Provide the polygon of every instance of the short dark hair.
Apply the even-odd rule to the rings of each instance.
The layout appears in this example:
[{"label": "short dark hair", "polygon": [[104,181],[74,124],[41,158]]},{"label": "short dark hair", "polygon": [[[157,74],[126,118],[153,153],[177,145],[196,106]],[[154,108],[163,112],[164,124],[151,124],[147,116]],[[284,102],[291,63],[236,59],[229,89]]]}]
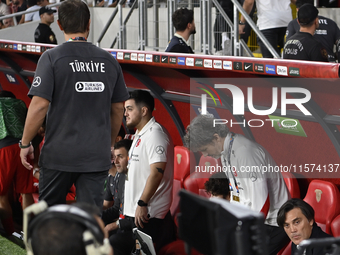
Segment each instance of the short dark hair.
[{"label": "short dark hair", "polygon": [[63,1],[58,10],[58,16],[59,22],[61,26],[66,34],[79,33],[83,33],[87,31],[87,27],[90,19],[90,12],[88,7],[86,3],[80,0],[67,0]]},{"label": "short dark hair", "polygon": [[189,10],[186,8],[180,8],[173,13],[172,17],[172,21],[176,31],[184,31],[189,23],[193,23],[192,22],[194,19],[193,14],[193,10]]},{"label": "short dark hair", "polygon": [[281,227],[283,227],[286,219],[286,213],[287,213],[295,208],[300,208],[302,213],[308,220],[309,221],[313,220],[315,222],[314,216],[315,214],[314,209],[307,203],[304,200],[296,198],[293,198],[284,203],[281,207],[278,212],[277,219],[277,224]]},{"label": "short dark hair", "polygon": [[33,5],[37,5],[37,0],[28,0],[27,2],[27,6],[30,7],[35,6]]},{"label": "short dark hair", "polygon": [[225,198],[230,197],[229,179],[228,178],[224,172],[219,172],[214,174],[208,179],[210,180],[206,181],[204,185],[205,187],[206,192],[214,196],[221,195]]},{"label": "short dark hair", "polygon": [[[59,214],[47,217],[52,212],[45,212],[46,214],[32,226],[35,230],[31,230],[31,244],[34,255],[43,255],[47,254],[52,255],[71,255],[75,254],[80,255],[86,255],[86,245],[83,234],[92,225],[82,221],[84,219],[75,220],[72,216],[67,216],[71,211],[61,215]],[[100,228],[95,217],[100,217],[100,212],[99,208],[90,204],[82,203],[76,203],[71,206],[76,207],[87,213],[91,217],[91,221],[95,222],[96,227]],[[84,216],[85,222],[90,219]],[[40,215],[35,216],[39,217]]]},{"label": "short dark hair", "polygon": [[314,5],[314,0],[297,0],[296,3],[296,8],[300,8],[302,5],[306,4],[310,4]]},{"label": "short dark hair", "polygon": [[87,229],[79,223],[69,219],[59,218],[53,218],[43,224],[39,226],[32,234],[32,249],[35,255],[43,255],[47,254],[52,255],[71,255],[75,254],[80,255],[86,255],[85,245],[83,239],[83,232]]},{"label": "short dark hair", "polygon": [[114,150],[119,149],[124,147],[127,151],[128,152],[131,146],[132,142],[132,140],[127,139],[123,139],[114,144]]},{"label": "short dark hair", "polygon": [[147,107],[149,112],[150,112],[151,114],[154,109],[154,99],[151,94],[147,91],[143,90],[134,90],[131,94],[129,98],[134,100],[136,105],[140,107]]},{"label": "short dark hair", "polygon": [[12,92],[4,90],[1,90],[0,93],[0,97],[4,97],[17,98],[15,96]]}]

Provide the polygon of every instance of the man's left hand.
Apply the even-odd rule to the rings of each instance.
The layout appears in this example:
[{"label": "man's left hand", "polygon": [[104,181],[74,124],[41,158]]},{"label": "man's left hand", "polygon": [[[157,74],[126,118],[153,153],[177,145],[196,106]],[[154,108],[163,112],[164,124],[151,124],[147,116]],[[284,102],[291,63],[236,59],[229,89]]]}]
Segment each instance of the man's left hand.
[{"label": "man's left hand", "polygon": [[149,218],[148,215],[148,210],[146,206],[140,207],[142,206],[137,206],[137,208],[135,214],[135,224],[138,228],[142,228],[144,227],[143,223],[148,223]]}]

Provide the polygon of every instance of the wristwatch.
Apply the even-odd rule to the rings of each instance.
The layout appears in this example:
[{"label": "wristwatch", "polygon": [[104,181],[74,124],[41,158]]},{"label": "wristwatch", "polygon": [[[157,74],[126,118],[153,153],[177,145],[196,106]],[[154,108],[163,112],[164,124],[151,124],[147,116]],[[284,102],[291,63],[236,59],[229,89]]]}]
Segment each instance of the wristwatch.
[{"label": "wristwatch", "polygon": [[23,145],[21,139],[19,142],[19,147],[22,149],[29,148],[32,144],[32,142],[31,142],[27,145]]},{"label": "wristwatch", "polygon": [[138,200],[138,205],[142,207],[145,207],[149,205],[142,200]]},{"label": "wristwatch", "polygon": [[120,227],[119,218],[116,222],[116,224],[118,227],[119,229]]},{"label": "wristwatch", "polygon": [[247,23],[245,23],[240,20],[239,21],[239,25],[245,25]]}]

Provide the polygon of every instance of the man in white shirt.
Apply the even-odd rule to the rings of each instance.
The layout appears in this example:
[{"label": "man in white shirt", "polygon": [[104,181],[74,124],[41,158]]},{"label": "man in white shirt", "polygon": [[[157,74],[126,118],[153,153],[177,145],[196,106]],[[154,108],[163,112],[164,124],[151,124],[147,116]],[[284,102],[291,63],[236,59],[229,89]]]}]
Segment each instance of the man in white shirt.
[{"label": "man in white shirt", "polygon": [[214,118],[210,115],[200,115],[191,121],[184,138],[186,146],[195,151],[200,151],[205,156],[209,156],[217,158],[221,157],[223,169],[230,181],[231,199],[231,203],[240,203],[255,211],[264,213],[265,221],[266,231],[270,239],[268,249],[270,254],[274,255],[290,241],[281,227],[279,228],[276,221],[278,211],[282,204],[290,198],[288,191],[283,178],[280,172],[268,171],[262,170],[275,167],[276,163],[269,153],[260,145],[255,142],[248,139],[241,135],[230,132],[226,125],[214,125]]},{"label": "man in white shirt", "polygon": [[[163,246],[174,240],[173,221],[169,210],[172,202],[173,166],[173,153],[174,149],[172,140],[166,129],[156,122],[152,114],[154,107],[154,99],[149,92],[141,90],[135,90],[131,96],[125,103],[126,126],[130,129],[137,128],[136,133],[129,152],[128,171],[125,183],[124,200],[124,212],[125,219],[129,220],[142,231],[151,236],[155,245],[156,252]],[[132,247],[126,250],[126,247],[120,247],[128,244],[128,239],[120,242],[111,243],[114,249],[115,255],[124,254],[124,251],[131,251]]]},{"label": "man in white shirt", "polygon": [[[257,25],[259,29],[263,34],[279,55],[284,45],[284,38],[286,30],[288,24],[292,19],[292,11],[290,7],[290,2],[295,3],[297,0],[256,0],[256,5],[258,18]],[[272,55],[260,39],[258,41],[259,46],[260,44],[261,52],[264,58],[273,58]],[[249,14],[251,11],[254,4],[255,0],[245,0],[243,4],[244,10]],[[244,33],[245,23],[246,23],[245,19],[242,15],[239,24],[239,33],[242,34]]]},{"label": "man in white shirt", "polygon": [[[26,11],[34,10],[38,10],[35,12],[33,12],[25,14],[25,23],[27,22],[36,21],[40,21],[39,9],[44,6],[48,5],[49,4],[49,0],[37,0],[39,1],[34,0],[30,0],[28,1],[29,7]],[[33,3],[36,2],[36,4]]]}]

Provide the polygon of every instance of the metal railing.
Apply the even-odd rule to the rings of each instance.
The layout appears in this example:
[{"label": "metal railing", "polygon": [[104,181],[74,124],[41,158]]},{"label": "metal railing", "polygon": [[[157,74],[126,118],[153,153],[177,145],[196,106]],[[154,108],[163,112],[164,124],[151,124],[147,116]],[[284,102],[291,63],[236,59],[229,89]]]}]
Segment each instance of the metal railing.
[{"label": "metal railing", "polygon": [[[0,20],[11,18],[15,18],[13,19],[15,27],[17,24],[18,26],[17,21],[15,17],[30,13],[37,12],[39,12],[39,9],[35,9],[33,10],[28,10],[30,11],[25,10],[25,11],[18,12],[11,14],[3,16],[0,17]],[[61,1],[60,3],[57,3],[53,4],[47,6],[49,7],[56,7],[61,5]]]},{"label": "metal railing", "polygon": [[237,0],[231,0],[234,5],[234,34],[235,32],[234,41],[234,55],[239,57],[240,53],[240,45],[238,37],[239,37],[238,26],[239,17],[238,10],[246,20],[248,24],[249,24],[256,34],[267,48],[274,57],[275,58],[280,58],[279,54],[278,54],[262,33],[255,24],[251,18],[246,12]]}]

